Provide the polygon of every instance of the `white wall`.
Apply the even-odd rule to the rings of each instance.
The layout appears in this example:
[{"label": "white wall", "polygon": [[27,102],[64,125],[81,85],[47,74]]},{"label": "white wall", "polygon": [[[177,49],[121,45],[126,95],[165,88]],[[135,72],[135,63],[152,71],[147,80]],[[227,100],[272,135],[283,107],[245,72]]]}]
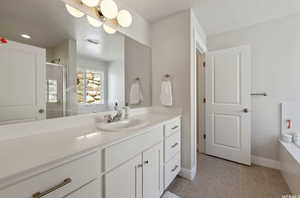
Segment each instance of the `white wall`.
[{"label": "white wall", "polygon": [[274,160],[278,160],[279,147],[278,140],[280,132],[280,108],[279,103],[282,101],[293,101],[300,102],[299,82],[300,76],[300,25],[300,15],[295,15],[278,19],[239,30],[225,33],[216,36],[208,37],[208,46],[210,50],[226,48],[246,44],[250,44],[252,48],[252,92],[267,92],[268,97],[252,97],[252,155],[267,158]]},{"label": "white wall", "polygon": [[99,60],[86,57],[77,57],[77,71],[85,71],[87,70],[92,71],[96,71],[94,72],[100,71],[104,73],[104,104],[77,104],[78,106],[78,112],[79,114],[96,112],[107,111],[108,109],[107,105],[108,101],[108,72],[109,62]]},{"label": "white wall", "polygon": [[182,131],[182,163],[183,169],[187,171],[185,176],[192,178],[193,174],[195,174],[196,166],[196,83],[196,38],[203,37],[203,43],[205,43],[205,36],[201,35],[201,30],[203,35],[205,33],[197,22],[191,10],[186,10],[167,17],[153,24],[152,29],[152,101],[154,106],[161,104],[159,99],[161,80],[165,74],[170,74],[173,84],[174,107],[182,108],[183,112]]},{"label": "white wall", "polygon": [[152,63],[151,48],[141,44],[136,41],[126,37],[125,40],[125,87],[126,91],[125,94],[125,98],[126,102],[129,102],[130,88],[132,84],[138,76],[140,79],[140,83],[141,83],[144,100],[141,104],[130,106],[134,108],[136,107],[151,106],[152,102]]}]

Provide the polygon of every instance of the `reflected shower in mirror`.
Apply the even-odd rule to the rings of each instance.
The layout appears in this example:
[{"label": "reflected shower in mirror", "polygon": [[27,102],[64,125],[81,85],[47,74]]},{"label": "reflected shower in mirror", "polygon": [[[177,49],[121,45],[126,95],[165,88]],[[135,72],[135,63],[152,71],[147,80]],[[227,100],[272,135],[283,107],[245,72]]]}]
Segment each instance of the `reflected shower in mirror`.
[{"label": "reflected shower in mirror", "polygon": [[[8,124],[82,114],[112,110],[116,101],[121,108],[127,103],[133,108],[138,107],[151,106],[151,49],[120,33],[108,34],[101,28],[96,28],[90,25],[85,17],[75,18],[66,11],[65,4],[60,0],[44,1],[29,0],[25,1],[11,0],[3,2],[0,6],[0,37],[9,40],[0,46],[0,124]],[[139,86],[141,97],[137,103],[133,102],[132,90],[136,77],[140,77]]]}]

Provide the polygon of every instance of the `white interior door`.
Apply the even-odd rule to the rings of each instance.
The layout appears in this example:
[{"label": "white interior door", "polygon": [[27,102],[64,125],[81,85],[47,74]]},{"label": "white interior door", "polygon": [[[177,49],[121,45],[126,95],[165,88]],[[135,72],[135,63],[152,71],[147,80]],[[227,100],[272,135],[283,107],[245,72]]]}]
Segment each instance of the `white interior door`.
[{"label": "white interior door", "polygon": [[243,46],[239,47],[209,52],[207,55],[206,82],[206,153],[214,156],[249,165],[251,164],[251,115],[250,111],[251,107],[251,100],[250,96],[251,86],[251,65],[250,46]]},{"label": "white interior door", "polygon": [[45,109],[45,72],[46,54],[44,49],[39,48],[28,45],[17,43],[9,40],[8,44],[0,46],[0,124],[21,122],[46,118],[45,117],[45,112],[39,111]]}]

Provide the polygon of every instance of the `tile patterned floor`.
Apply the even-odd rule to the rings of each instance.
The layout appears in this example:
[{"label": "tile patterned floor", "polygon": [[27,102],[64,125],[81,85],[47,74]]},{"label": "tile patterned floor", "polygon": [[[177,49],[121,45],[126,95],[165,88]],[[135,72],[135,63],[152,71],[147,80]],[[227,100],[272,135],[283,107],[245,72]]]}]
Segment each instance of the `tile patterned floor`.
[{"label": "tile patterned floor", "polygon": [[189,181],[179,177],[170,185],[169,190],[183,198],[281,198],[283,195],[290,194],[289,189],[278,170],[271,169],[254,165],[250,167],[238,164],[220,159],[205,155],[199,154],[198,157],[198,171],[194,181]]}]

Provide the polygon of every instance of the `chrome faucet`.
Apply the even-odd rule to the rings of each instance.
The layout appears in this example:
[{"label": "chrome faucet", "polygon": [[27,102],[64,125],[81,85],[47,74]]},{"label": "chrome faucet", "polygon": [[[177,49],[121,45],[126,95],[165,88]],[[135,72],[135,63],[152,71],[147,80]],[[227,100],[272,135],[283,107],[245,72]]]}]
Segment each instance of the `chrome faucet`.
[{"label": "chrome faucet", "polygon": [[110,115],[105,115],[104,117],[107,122],[109,123],[119,121],[122,119],[123,113],[122,109],[120,109],[118,103],[116,102],[114,106],[114,110],[117,111],[116,115],[113,116],[109,114]]}]

